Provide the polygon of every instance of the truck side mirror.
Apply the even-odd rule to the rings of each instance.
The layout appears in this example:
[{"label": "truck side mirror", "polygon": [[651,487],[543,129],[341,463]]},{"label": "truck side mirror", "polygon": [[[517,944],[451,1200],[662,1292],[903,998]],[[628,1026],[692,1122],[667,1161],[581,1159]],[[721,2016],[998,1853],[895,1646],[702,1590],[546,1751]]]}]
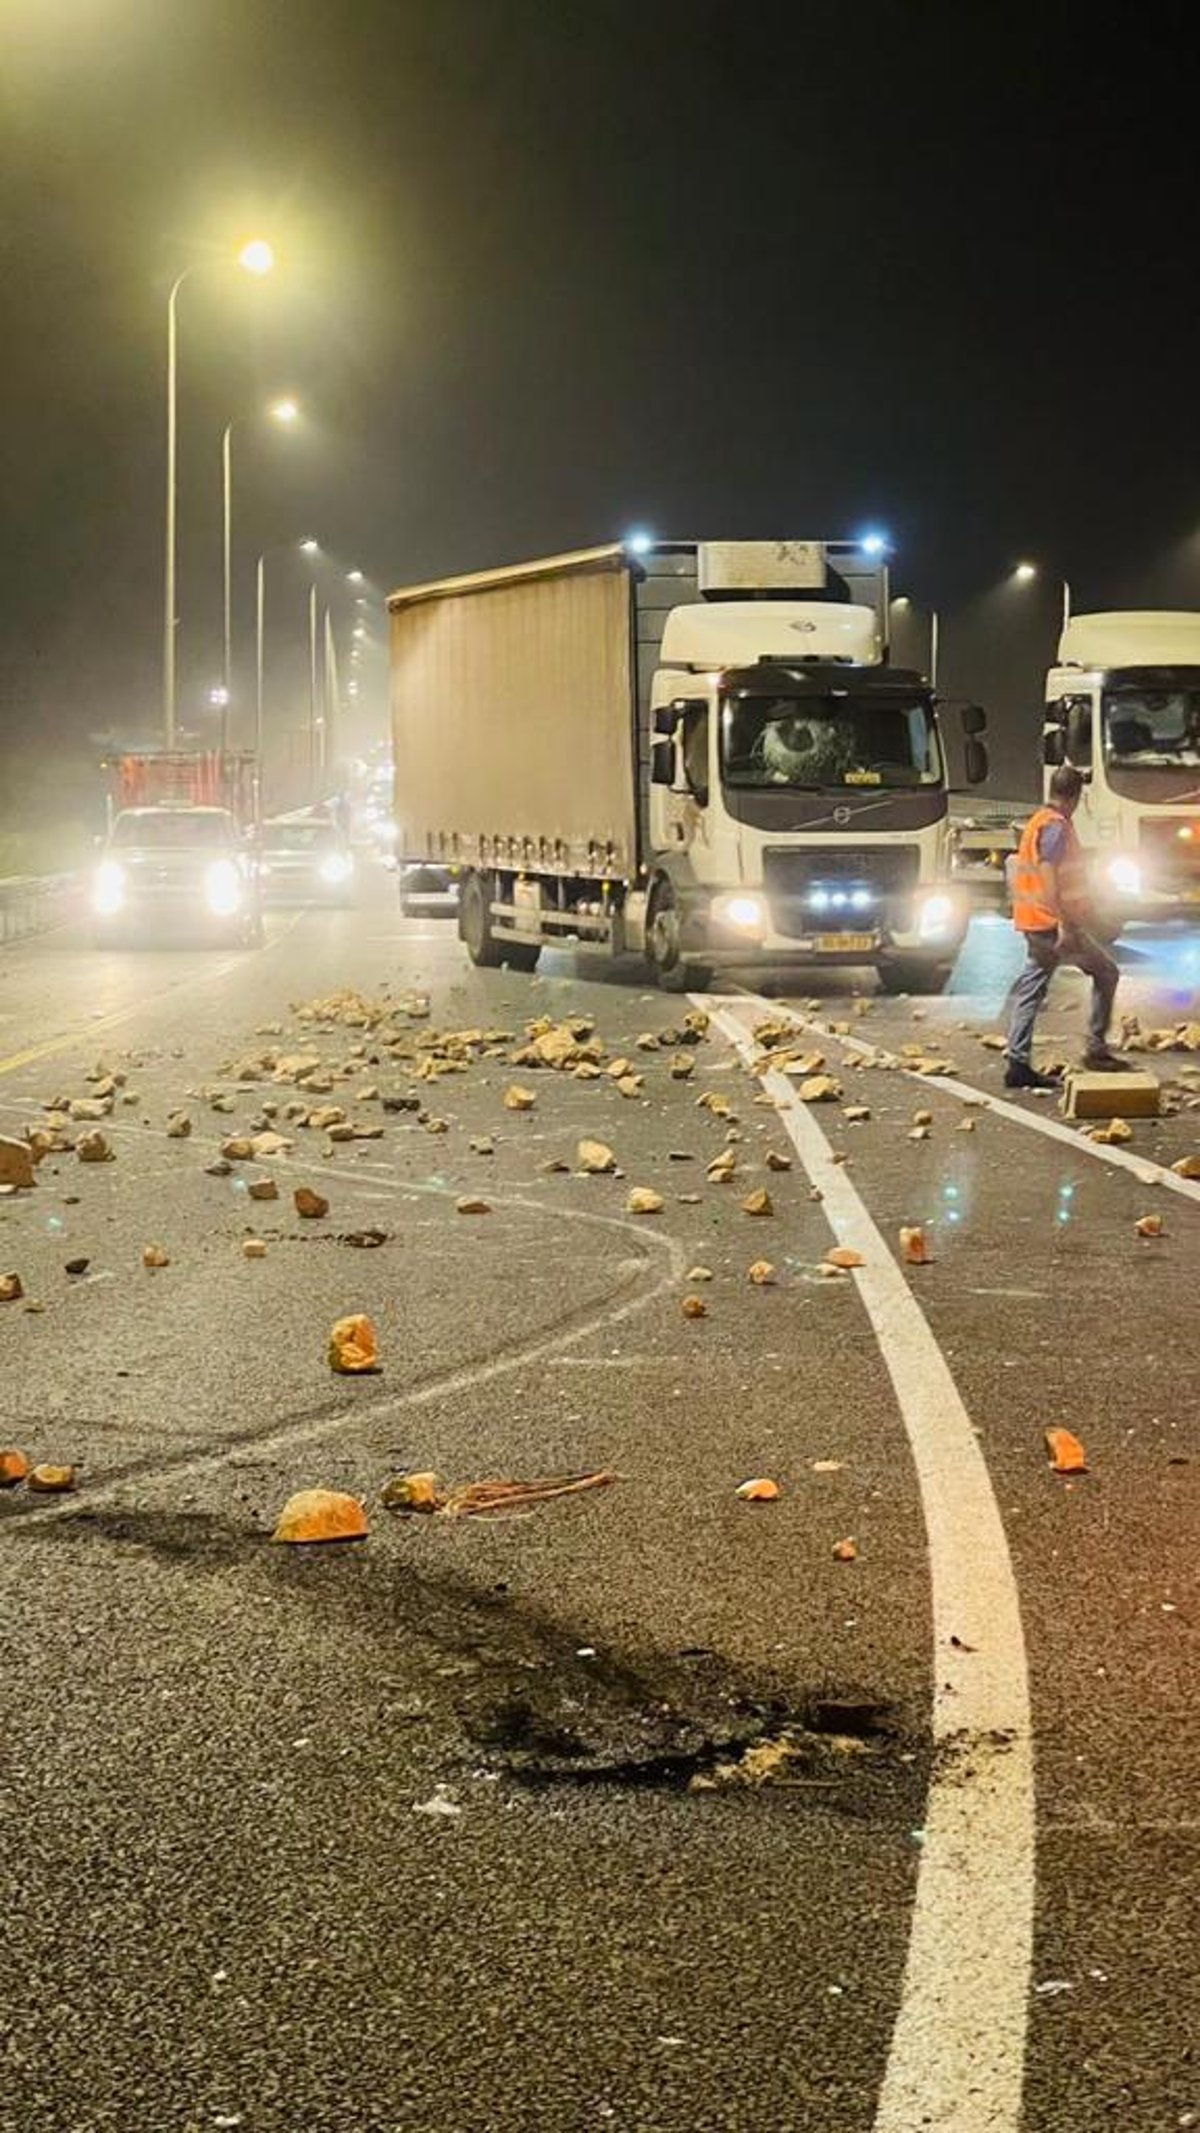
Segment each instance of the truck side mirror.
[{"label": "truck side mirror", "polygon": [[960,712],[961,728],[965,736],[977,736],[983,734],[987,727],[987,713],[981,705],[967,704],[962,707]]},{"label": "truck side mirror", "polygon": [[1045,730],[1043,737],[1043,764],[1048,767],[1057,767],[1065,761],[1065,737],[1061,728],[1056,726]]},{"label": "truck side mirror", "polygon": [[680,712],[679,705],[661,705],[653,712],[653,728],[655,735],[665,738],[673,738],[677,729]]},{"label": "truck side mirror", "polygon": [[985,782],[989,773],[989,755],[986,745],[973,734],[966,738],[964,752],[964,765],[967,782],[971,785],[978,785]]},{"label": "truck side mirror", "polygon": [[675,745],[672,738],[658,738],[651,743],[650,778],[652,784],[671,788],[675,782]]}]

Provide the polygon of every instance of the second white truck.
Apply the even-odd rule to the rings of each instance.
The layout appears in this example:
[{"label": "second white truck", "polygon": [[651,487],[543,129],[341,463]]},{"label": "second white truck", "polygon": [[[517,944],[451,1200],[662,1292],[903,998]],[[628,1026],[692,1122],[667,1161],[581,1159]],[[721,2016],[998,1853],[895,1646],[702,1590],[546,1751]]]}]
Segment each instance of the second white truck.
[{"label": "second white truck", "polygon": [[1086,783],[1074,822],[1089,862],[1093,894],[1109,933],[1134,920],[1200,919],[1200,612],[1129,611],[1077,615],[1064,625],[1056,662],[1047,677],[1043,753],[1047,781],[1056,763],[1069,762],[1082,771]]},{"label": "second white truck", "polygon": [[[800,541],[615,545],[397,591],[390,599],[396,843],[402,884],[450,873],[458,882],[458,929],[474,962],[532,969],[544,945],[568,941],[646,958],[664,989],[701,989],[716,969],[753,964],[873,965],[888,991],[936,990],[945,980],[968,922],[967,899],[949,878],[947,774],[932,691],[923,676],[887,666],[887,570],[853,544]],[[971,782],[987,776],[982,711],[963,713]]]}]

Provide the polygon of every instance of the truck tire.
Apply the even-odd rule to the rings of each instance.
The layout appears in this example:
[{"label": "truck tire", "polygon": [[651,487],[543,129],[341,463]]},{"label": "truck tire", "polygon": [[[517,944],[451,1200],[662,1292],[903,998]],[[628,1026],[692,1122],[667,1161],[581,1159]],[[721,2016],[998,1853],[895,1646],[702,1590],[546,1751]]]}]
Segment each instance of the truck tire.
[{"label": "truck tire", "polygon": [[712,984],[712,967],[681,955],[677,906],[669,884],[660,883],[653,895],[646,932],[646,953],[651,973],[660,990],[677,995],[695,991],[707,991]]},{"label": "truck tire", "polygon": [[458,917],[459,935],[473,964],[477,967],[494,968],[502,963],[502,944],[496,940],[492,928],[490,909],[492,886],[490,877],[471,871],[461,882]]},{"label": "truck tire", "polygon": [[950,974],[951,965],[944,963],[934,963],[922,958],[892,960],[878,965],[878,973],[881,989],[888,995],[911,994],[933,994],[942,992]]}]

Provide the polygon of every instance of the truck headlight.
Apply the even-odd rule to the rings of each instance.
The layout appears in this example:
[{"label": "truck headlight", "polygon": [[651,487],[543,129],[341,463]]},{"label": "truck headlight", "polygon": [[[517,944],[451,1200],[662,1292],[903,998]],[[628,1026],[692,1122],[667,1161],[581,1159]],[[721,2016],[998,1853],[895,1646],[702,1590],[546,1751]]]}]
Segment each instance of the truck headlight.
[{"label": "truck headlight", "polygon": [[955,919],[955,904],[951,897],[943,894],[933,894],[923,899],[919,907],[918,918],[918,933],[922,939],[935,939],[945,935],[951,930]]},{"label": "truck headlight", "polygon": [[1112,886],[1123,893],[1139,895],[1142,885],[1142,872],[1137,860],[1125,855],[1119,855],[1110,861],[1107,868],[1107,875]]},{"label": "truck headlight", "polygon": [[321,880],[330,885],[340,885],[349,880],[353,871],[353,862],[349,854],[334,852],[326,855],[320,862],[319,873]]},{"label": "truck headlight", "polygon": [[712,916],[716,923],[749,934],[760,934],[766,931],[767,921],[766,904],[761,896],[744,892],[734,892],[715,897],[712,907]]},{"label": "truck headlight", "polygon": [[215,916],[232,916],[239,908],[243,899],[244,884],[240,871],[232,859],[220,859],[210,865],[205,876],[205,898],[210,912]]},{"label": "truck headlight", "polygon": [[95,914],[104,917],[115,915],[125,903],[126,883],[124,869],[115,861],[109,860],[102,863],[97,871],[93,886],[92,903]]}]

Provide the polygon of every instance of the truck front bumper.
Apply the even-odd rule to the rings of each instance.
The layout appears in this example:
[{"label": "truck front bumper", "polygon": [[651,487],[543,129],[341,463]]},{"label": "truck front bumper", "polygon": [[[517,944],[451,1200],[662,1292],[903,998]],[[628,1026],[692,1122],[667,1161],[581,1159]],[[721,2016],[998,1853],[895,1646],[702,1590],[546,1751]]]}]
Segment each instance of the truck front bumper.
[{"label": "truck front bumper", "polygon": [[845,966],[878,965],[894,959],[927,959],[931,964],[950,963],[962,944],[969,920],[968,902],[961,889],[937,883],[908,900],[904,912],[862,913],[830,913],[830,922],[801,933],[777,929],[766,893],[753,889],[698,895],[685,901],[681,914],[681,952],[721,968],[752,960],[767,963]]}]

